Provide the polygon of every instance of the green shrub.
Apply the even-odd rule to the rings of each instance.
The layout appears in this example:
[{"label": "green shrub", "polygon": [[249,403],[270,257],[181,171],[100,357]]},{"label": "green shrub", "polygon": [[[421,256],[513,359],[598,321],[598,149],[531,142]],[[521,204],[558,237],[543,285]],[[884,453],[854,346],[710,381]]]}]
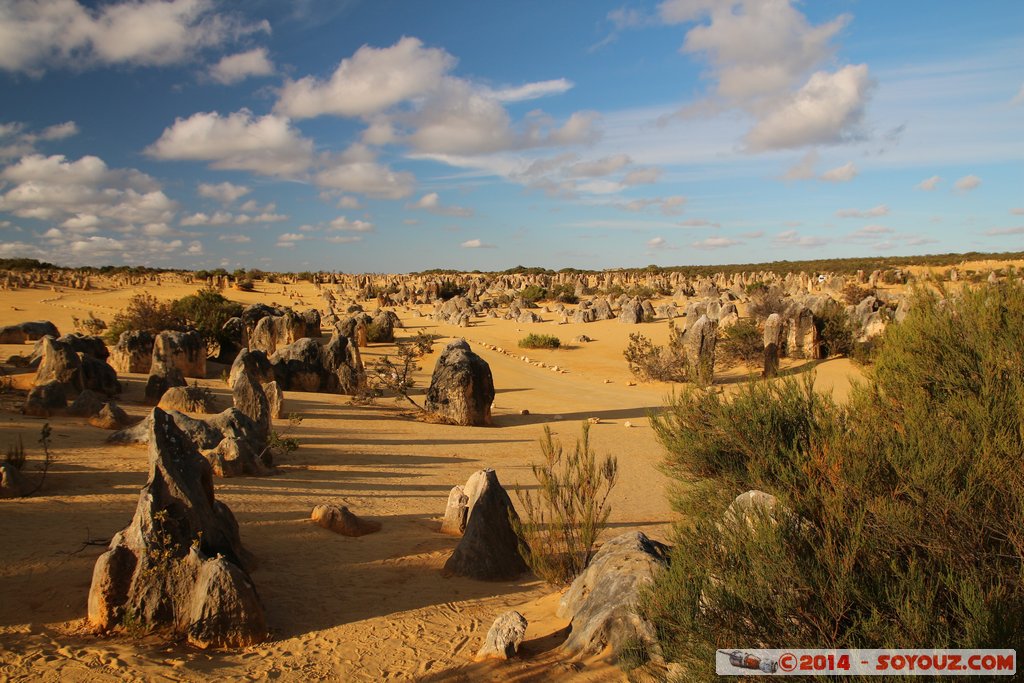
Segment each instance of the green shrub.
[{"label": "green shrub", "polygon": [[236,281],[235,286],[237,290],[246,292],[250,292],[254,291],[255,287],[254,282],[250,279],[244,279]]},{"label": "green shrub", "polygon": [[536,349],[556,349],[560,347],[561,343],[558,337],[551,335],[535,334],[531,333],[518,342],[519,348]]},{"label": "green shrub", "polygon": [[857,305],[867,297],[875,294],[875,290],[869,287],[859,285],[853,282],[849,282],[843,289],[841,295],[844,302],[849,305]]},{"label": "green shrub", "polygon": [[[761,647],[869,648],[1000,647],[1024,641],[1024,535],[1024,478],[1020,477],[1020,453],[1024,451],[1024,366],[1024,286],[1018,283],[966,292],[942,303],[936,295],[919,293],[904,323],[889,326],[866,385],[855,387],[846,407],[813,392],[811,381],[758,382],[742,387],[733,400],[690,391],[675,398],[653,426],[667,453],[667,471],[680,482],[672,501],[687,517],[676,528],[672,563],[644,596],[641,610],[653,621],[665,657],[686,667],[686,680],[712,680],[715,649],[746,642]],[[725,516],[731,498],[751,488],[777,496],[775,513]]]},{"label": "green shrub", "polygon": [[457,296],[465,295],[466,289],[457,285],[453,281],[445,279],[441,282],[438,289],[438,298],[444,301],[446,301]]},{"label": "green shrub", "polygon": [[174,315],[197,330],[209,346],[226,342],[222,328],[230,318],[241,316],[243,308],[241,304],[230,301],[214,289],[203,289],[192,295],[187,296],[172,303],[171,308]]},{"label": "green shrub", "polygon": [[728,365],[744,364],[748,366],[756,366],[762,362],[764,350],[763,335],[756,323],[748,319],[742,319],[730,327],[726,328],[720,328],[720,338],[717,342],[716,349],[717,355]]},{"label": "green shrub", "polygon": [[630,334],[629,343],[624,351],[624,355],[631,373],[640,381],[686,382],[691,373],[684,345],[683,331],[675,326],[674,322],[669,320],[669,343],[665,346],[657,346],[648,338],[638,333]]},{"label": "green shrub", "polygon": [[153,295],[142,293],[131,297],[125,310],[116,314],[109,325],[105,336],[108,342],[112,344],[117,342],[122,332],[133,330],[144,331],[156,334],[164,330],[184,330],[186,326],[184,320],[174,311],[171,303],[158,301]]},{"label": "green shrub", "polygon": [[556,586],[566,586],[585,569],[595,551],[595,544],[606,525],[611,509],[607,499],[617,480],[617,459],[607,455],[599,464],[589,442],[589,423],[583,423],[581,436],[572,452],[564,452],[560,443],[554,440],[549,427],[544,426],[544,436],[540,442],[543,462],[530,465],[538,484],[536,491],[514,487],[525,515],[520,519],[513,519],[513,526],[523,542],[521,549],[528,565],[538,577]]},{"label": "green shrub", "polygon": [[757,320],[761,321],[767,319],[771,314],[775,313],[782,314],[786,307],[786,303],[784,299],[783,292],[777,287],[770,288],[766,287],[757,288],[752,295],[747,307],[748,314]]},{"label": "green shrub", "polygon": [[559,284],[552,288],[549,294],[550,298],[558,302],[566,304],[578,304],[578,298],[575,293],[575,288],[568,284]]},{"label": "green shrub", "polygon": [[849,355],[853,349],[854,339],[853,326],[844,306],[833,300],[829,300],[818,315],[815,315],[815,324],[817,328],[822,349],[822,357],[826,358],[838,355]]},{"label": "green shrub", "polygon": [[520,297],[528,304],[536,304],[537,302],[548,298],[548,291],[544,288],[537,285],[529,285],[520,292]]}]

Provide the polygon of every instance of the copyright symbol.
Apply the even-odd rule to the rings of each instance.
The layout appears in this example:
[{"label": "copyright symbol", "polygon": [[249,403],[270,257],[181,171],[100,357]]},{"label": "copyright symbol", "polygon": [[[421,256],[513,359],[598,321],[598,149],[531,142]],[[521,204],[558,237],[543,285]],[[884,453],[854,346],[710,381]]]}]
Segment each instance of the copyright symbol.
[{"label": "copyright symbol", "polygon": [[795,671],[797,661],[795,655],[786,651],[779,658],[778,662],[779,668],[787,672]]}]

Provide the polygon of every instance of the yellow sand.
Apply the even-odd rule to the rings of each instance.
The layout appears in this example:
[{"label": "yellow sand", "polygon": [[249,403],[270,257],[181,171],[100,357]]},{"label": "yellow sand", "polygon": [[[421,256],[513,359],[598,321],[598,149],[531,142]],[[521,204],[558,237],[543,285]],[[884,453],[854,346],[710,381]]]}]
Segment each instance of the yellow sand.
[{"label": "yellow sand", "polygon": [[[449,490],[481,467],[494,467],[505,487],[531,484],[530,463],[539,457],[537,442],[545,425],[570,446],[586,418],[599,417],[590,437],[599,455],[610,452],[618,457],[620,477],[613,495],[609,535],[637,529],[666,542],[674,516],[666,496],[667,479],[657,468],[664,455],[645,417],[673,388],[663,383],[632,385],[622,354],[630,332],[638,330],[664,344],[668,327],[663,321],[638,327],[612,321],[555,326],[479,318],[469,330],[439,324],[401,309],[405,337],[424,329],[443,336],[416,376],[420,392],[445,341],[463,335],[490,365],[497,390],[494,428],[457,427],[412,421],[388,398],[371,407],[350,405],[346,396],[286,392],[286,410],[304,418],[292,432],[302,444],[271,478],[216,479],[216,495],[230,506],[240,522],[242,541],[260,561],[252,576],[266,607],[272,638],[258,647],[236,652],[202,652],[153,640],[93,636],[85,629],[86,601],[93,565],[112,535],[129,523],[146,476],[146,449],[106,446],[108,433],[69,416],[50,419],[56,463],[40,496],[0,503],[0,680],[265,680],[502,680],[624,680],[622,672],[596,658],[581,663],[563,661],[555,649],[566,624],[554,616],[558,596],[535,578],[497,584],[442,576],[440,569],[458,540],[436,532]],[[94,278],[100,289],[89,291],[34,289],[0,293],[0,325],[49,318],[63,332],[72,331],[72,316],[111,319],[140,290],[171,300],[194,292],[197,286],[171,282],[116,290]],[[530,622],[522,661],[474,664],[473,657],[494,617],[510,608],[521,609]],[[313,505],[332,500],[383,524],[382,532],[359,538],[345,538],[313,525],[308,518]],[[23,435],[32,468],[41,455],[36,440],[44,420],[19,416],[9,395],[0,401],[0,449]],[[226,292],[234,300],[323,308],[315,289],[308,283],[287,287],[260,283],[256,293]],[[856,371],[847,360],[833,360],[816,365],[817,385],[843,398]],[[515,342],[529,332],[555,334],[570,347],[554,351],[520,351]],[[141,402],[145,375],[126,375],[121,405],[137,416],[148,412]],[[206,384],[230,406],[230,394],[212,363]],[[29,344],[0,346],[0,358],[32,350]],[[727,388],[746,375],[739,368],[722,375]],[[391,348],[375,344],[363,354],[366,362]],[[522,361],[521,356],[569,371],[565,374]],[[571,343],[581,333],[595,339],[590,343]],[[484,344],[504,347],[508,355],[486,348]]]}]

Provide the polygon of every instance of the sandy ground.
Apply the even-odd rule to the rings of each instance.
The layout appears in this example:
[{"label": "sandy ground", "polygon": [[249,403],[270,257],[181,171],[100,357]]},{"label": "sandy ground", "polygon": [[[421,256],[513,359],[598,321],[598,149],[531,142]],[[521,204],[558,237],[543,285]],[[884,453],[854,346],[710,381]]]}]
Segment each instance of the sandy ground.
[{"label": "sandy ground", "polygon": [[[272,477],[216,480],[216,495],[229,505],[240,522],[242,541],[260,561],[252,576],[266,607],[272,639],[257,647],[235,652],[203,652],[161,642],[89,635],[83,621],[93,565],[112,535],[130,521],[146,471],[145,449],[104,445],[109,433],[70,417],[50,418],[57,461],[40,496],[0,503],[0,680],[201,680],[213,676],[227,680],[412,680],[433,681],[624,680],[620,670],[598,659],[567,663],[556,652],[567,624],[553,616],[558,596],[534,578],[496,584],[442,576],[440,569],[458,540],[436,533],[450,488],[481,467],[494,467],[506,487],[531,485],[530,463],[540,458],[537,443],[545,424],[570,447],[587,417],[602,418],[590,433],[595,449],[618,457],[620,477],[611,499],[610,535],[634,529],[667,541],[674,516],[666,495],[667,479],[657,469],[663,455],[646,418],[673,388],[660,383],[633,385],[621,353],[631,332],[639,330],[663,344],[669,330],[664,320],[634,328],[614,321],[561,326],[482,319],[469,329],[453,328],[400,309],[406,337],[423,329],[443,336],[417,375],[421,392],[443,343],[462,335],[491,366],[497,391],[493,428],[466,428],[414,422],[387,398],[372,406],[354,406],[343,396],[286,392],[286,410],[304,418],[291,432],[302,444]],[[168,300],[193,293],[197,286],[164,282],[160,286],[88,291],[34,289],[0,293],[0,325],[36,319],[51,319],[63,332],[72,331],[72,316],[109,318],[142,288]],[[510,608],[520,609],[530,622],[522,661],[476,664],[471,660],[495,616]],[[346,504],[356,513],[383,522],[382,532],[359,538],[345,538],[313,525],[308,518],[313,505],[330,501]],[[23,437],[32,469],[41,455],[36,440],[44,420],[16,415],[10,396],[0,399],[0,449]],[[312,284],[261,285],[256,293],[227,292],[235,301],[285,303],[301,310],[322,305]],[[816,385],[844,399],[856,370],[847,360],[816,364]],[[516,341],[530,331],[557,334],[568,347],[554,351],[518,351]],[[145,375],[127,375],[121,405],[140,417],[148,411],[141,403]],[[230,394],[213,363],[205,383],[229,406]],[[724,373],[720,381],[728,391],[747,376],[743,368]],[[3,345],[0,357],[29,352],[30,346]],[[569,371],[564,374],[520,360],[521,356]],[[389,346],[372,345],[363,359],[390,351]],[[581,333],[594,339],[592,343],[571,343]],[[483,346],[503,346],[512,356]]]}]

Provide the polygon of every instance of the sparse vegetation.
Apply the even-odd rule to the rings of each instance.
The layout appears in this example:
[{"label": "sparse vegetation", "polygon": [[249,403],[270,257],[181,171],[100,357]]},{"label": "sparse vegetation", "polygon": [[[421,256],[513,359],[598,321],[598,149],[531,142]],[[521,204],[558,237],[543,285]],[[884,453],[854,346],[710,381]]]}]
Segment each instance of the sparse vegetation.
[{"label": "sparse vegetation", "polygon": [[544,288],[537,285],[529,285],[520,292],[520,298],[530,305],[535,305],[537,302],[548,298],[548,291]]},{"label": "sparse vegetation", "polygon": [[561,340],[557,337],[552,335],[536,334],[532,333],[519,340],[518,345],[520,348],[533,349],[558,349],[561,345]]},{"label": "sparse vegetation", "polygon": [[[813,391],[811,380],[750,383],[731,398],[689,390],[674,398],[652,425],[667,452],[665,469],[681,483],[672,498],[686,521],[677,526],[671,565],[644,596],[642,610],[653,622],[665,658],[683,664],[687,680],[712,680],[715,649],[743,641],[765,647],[868,648],[983,647],[1020,642],[1024,636],[1024,585],[1019,581],[1024,564],[1024,481],[1017,475],[1024,439],[1019,416],[1024,413],[1024,284],[1009,283],[999,287],[983,287],[946,300],[930,293],[919,293],[905,321],[887,329],[867,384],[854,389],[845,407]],[[775,510],[726,516],[733,497],[752,488],[777,497]]]},{"label": "sparse vegetation", "polygon": [[650,339],[638,333],[630,333],[630,341],[623,354],[631,372],[639,381],[685,382],[689,376],[689,365],[683,341],[683,331],[675,326],[674,322],[669,320],[669,343],[665,346],[655,345]]},{"label": "sparse vegetation", "polygon": [[520,521],[513,520],[514,527],[524,542],[521,549],[528,564],[535,574],[552,585],[560,586],[567,585],[585,569],[595,551],[595,544],[606,525],[611,511],[607,499],[617,480],[617,459],[608,455],[599,462],[589,442],[589,424],[583,422],[581,435],[571,452],[564,451],[560,443],[553,438],[550,428],[546,426],[540,443],[542,462],[531,466],[539,488],[534,492],[516,485],[515,490],[524,512]]},{"label": "sparse vegetation", "polygon": [[815,323],[817,327],[822,348],[822,357],[826,358],[838,355],[848,355],[852,352],[854,343],[854,334],[852,324],[844,306],[836,301],[830,299],[819,313],[815,317]]},{"label": "sparse vegetation", "polygon": [[853,282],[849,282],[842,290],[841,295],[843,302],[849,305],[857,305],[867,297],[875,293],[872,288],[865,286],[861,286]]},{"label": "sparse vegetation", "polygon": [[560,284],[553,287],[549,293],[549,298],[555,301],[566,304],[578,304],[578,298],[575,293],[575,289],[572,285],[566,284]]},{"label": "sparse vegetation", "polygon": [[252,279],[243,279],[236,281],[235,288],[240,291],[247,292],[251,292],[255,290],[255,285]]},{"label": "sparse vegetation", "polygon": [[24,466],[26,457],[22,438],[19,433],[17,443],[9,445],[5,457],[5,462],[14,468],[20,471]]},{"label": "sparse vegetation", "polygon": [[720,337],[717,342],[716,351],[719,357],[728,365],[744,364],[751,367],[756,366],[762,361],[764,348],[762,332],[752,320],[742,319],[730,327],[726,328],[720,328]]},{"label": "sparse vegetation", "polygon": [[209,347],[219,346],[226,341],[222,328],[230,318],[240,316],[243,308],[240,304],[230,301],[214,289],[203,289],[192,295],[187,296],[172,303],[171,308],[174,314],[188,325],[197,330]]},{"label": "sparse vegetation", "polygon": [[116,343],[123,332],[133,330],[149,332],[155,334],[165,330],[185,330],[185,321],[175,312],[171,303],[160,301],[150,294],[141,293],[131,297],[125,310],[116,314],[110,324],[106,334],[107,343]]},{"label": "sparse vegetation", "polygon": [[268,435],[266,445],[258,457],[264,465],[271,467],[275,461],[292,453],[300,447],[300,442],[298,438],[287,435],[304,421],[301,415],[293,412],[288,415],[288,426],[281,432],[272,429]]},{"label": "sparse vegetation", "polygon": [[84,318],[72,317],[72,322],[75,330],[84,334],[94,336],[101,336],[107,328],[106,322],[95,317],[91,310],[88,312],[88,317]]},{"label": "sparse vegetation", "polygon": [[751,294],[751,298],[747,308],[749,315],[759,321],[767,319],[773,313],[783,314],[786,306],[782,291],[776,287],[771,287],[763,286],[758,288]]},{"label": "sparse vegetation", "polygon": [[371,363],[367,369],[368,381],[366,386],[357,398],[361,402],[372,402],[374,398],[381,395],[387,390],[396,395],[396,400],[403,399],[422,412],[424,408],[409,395],[415,384],[414,373],[419,369],[418,358],[430,352],[435,339],[433,335],[421,332],[411,341],[396,342],[396,358],[394,362],[389,355],[385,355]]}]

